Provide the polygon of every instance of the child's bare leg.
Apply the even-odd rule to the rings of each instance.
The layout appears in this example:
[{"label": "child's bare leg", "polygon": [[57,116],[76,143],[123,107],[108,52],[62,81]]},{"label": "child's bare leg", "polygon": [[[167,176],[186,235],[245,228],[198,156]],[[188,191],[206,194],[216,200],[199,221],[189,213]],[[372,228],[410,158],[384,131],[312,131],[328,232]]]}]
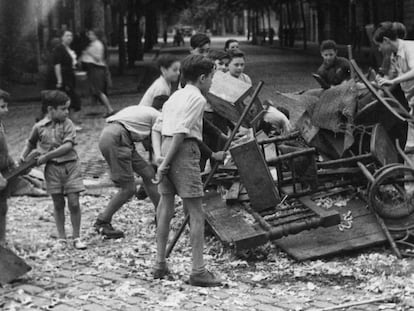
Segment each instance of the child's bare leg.
[{"label": "child's bare leg", "polygon": [[132,181],[130,184],[122,185],[122,186],[114,196],[112,197],[107,206],[103,212],[99,214],[98,219],[109,223],[112,221],[113,216],[122,206],[125,203],[132,197],[135,192],[135,185]]},{"label": "child's bare leg", "polygon": [[174,214],[174,194],[168,194],[166,195],[161,195],[161,196],[157,210],[157,263],[165,263],[166,259],[166,249],[170,228],[170,223],[172,218]]},{"label": "child's bare leg", "polygon": [[0,201],[0,245],[4,246],[6,241],[6,217],[8,208],[7,201],[6,199],[1,198]]},{"label": "child's bare leg", "polygon": [[108,113],[112,113],[113,111],[113,109],[110,103],[108,98],[104,93],[100,92],[98,96],[100,101],[101,101],[101,102],[105,107],[106,108]]},{"label": "child's bare leg", "polygon": [[197,198],[189,198],[183,199],[183,205],[189,213],[190,219],[190,239],[192,247],[192,260],[193,262],[192,273],[199,273],[203,272],[205,268],[203,256],[204,240],[204,232],[205,218],[202,209],[202,198],[201,197]]},{"label": "child's bare leg", "polygon": [[146,192],[153,203],[155,207],[157,207],[159,203],[160,199],[160,196],[158,192],[158,188],[157,185],[153,184],[151,180],[155,177],[155,171],[152,166],[149,166],[140,172],[143,180],[143,185]]},{"label": "child's bare leg", "polygon": [[59,238],[62,239],[66,239],[65,226],[64,228],[65,222],[65,213],[64,215],[65,202],[64,195],[62,194],[52,194],[52,198],[54,203],[54,215]]},{"label": "child's bare leg", "polygon": [[81,214],[79,200],[79,193],[71,193],[67,194],[68,201],[68,205],[70,212],[71,221],[73,229],[73,237],[74,239],[79,238],[80,234]]}]

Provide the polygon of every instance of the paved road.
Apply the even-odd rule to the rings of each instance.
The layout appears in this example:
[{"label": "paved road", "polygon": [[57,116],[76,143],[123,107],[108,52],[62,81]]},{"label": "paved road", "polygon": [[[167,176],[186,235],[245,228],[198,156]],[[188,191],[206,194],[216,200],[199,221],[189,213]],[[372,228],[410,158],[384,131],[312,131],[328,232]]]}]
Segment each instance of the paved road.
[{"label": "paved road", "polygon": [[[57,310],[61,311],[84,310],[254,310],[262,311],[317,310],[343,303],[349,303],[394,294],[404,299],[403,302],[372,303],[353,308],[348,310],[414,310],[414,301],[410,300],[414,293],[414,260],[396,260],[386,248],[371,249],[361,254],[303,263],[296,263],[271,244],[258,250],[249,257],[265,254],[266,260],[246,260],[247,255],[240,258],[211,237],[207,239],[206,252],[209,266],[226,279],[226,286],[218,289],[202,289],[190,287],[185,283],[190,266],[188,233],[184,234],[170,260],[170,264],[174,273],[171,281],[152,281],[150,273],[155,253],[153,207],[148,201],[131,200],[114,219],[114,226],[126,231],[126,238],[118,241],[102,241],[91,229],[95,217],[108,200],[115,188],[105,187],[93,195],[83,195],[81,201],[83,211],[82,232],[89,244],[88,251],[76,251],[71,248],[63,251],[54,249],[55,231],[50,198],[11,198],[10,205],[8,234],[11,247],[32,266],[33,270],[20,281],[0,288],[0,309],[9,310]],[[248,54],[246,71],[255,82],[262,78],[266,84],[260,97],[277,99],[275,91],[293,91],[317,86],[309,74],[318,66],[319,58],[266,47],[241,46]],[[77,147],[87,179],[92,182],[94,176],[105,180],[105,166],[97,147],[97,141],[104,122],[100,115],[91,116],[99,107],[85,106],[83,121],[84,130],[79,133]],[[38,110],[38,103],[29,103],[23,107],[10,107],[10,115],[5,121],[12,155],[17,156],[22,148]],[[111,97],[114,106],[118,108],[137,103],[142,94]],[[173,226],[177,227],[182,216],[180,208]],[[289,107],[294,116],[298,115],[301,107]],[[221,42],[214,42],[214,46],[221,46]],[[290,105],[286,102],[279,101],[283,105]],[[69,223],[67,229],[70,234]]]}]

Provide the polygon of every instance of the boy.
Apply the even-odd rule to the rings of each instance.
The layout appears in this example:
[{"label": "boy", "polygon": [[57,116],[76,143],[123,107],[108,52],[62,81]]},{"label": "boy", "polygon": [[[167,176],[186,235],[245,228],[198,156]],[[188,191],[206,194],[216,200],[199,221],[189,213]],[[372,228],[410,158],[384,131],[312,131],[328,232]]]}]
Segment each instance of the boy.
[{"label": "boy", "polygon": [[[189,55],[182,62],[182,73],[187,83],[185,87],[175,92],[165,104],[162,113],[162,144],[154,139],[153,144],[155,157],[162,160],[157,173],[158,180],[162,180],[158,187],[161,197],[157,210],[157,258],[155,268],[153,272],[154,278],[163,278],[169,273],[165,256],[171,219],[174,214],[174,197],[176,193],[182,198],[184,209],[188,211],[190,216],[190,236],[192,248],[192,272],[190,276],[189,283],[194,286],[219,286],[222,282],[205,268],[203,257],[204,233],[204,215],[202,209],[203,186],[200,173],[200,153],[198,141],[202,139],[202,130],[203,114],[206,101],[204,95],[211,87],[214,65],[211,61],[200,55]],[[154,131],[160,130],[154,127]]]},{"label": "boy", "polygon": [[203,33],[197,33],[190,38],[190,52],[191,54],[200,55],[207,57],[210,50],[210,46],[211,42],[210,38],[205,34]]},{"label": "boy", "polygon": [[178,81],[180,73],[180,63],[178,59],[174,56],[169,54],[165,54],[160,56],[157,60],[157,64],[161,74],[159,78],[155,80],[152,84],[147,90],[140,101],[139,105],[148,106],[152,106],[155,98],[159,96],[165,95],[170,97],[171,91],[171,84]]},{"label": "boy", "polygon": [[45,176],[47,192],[52,196],[54,207],[54,213],[58,234],[58,247],[65,248],[67,244],[65,229],[65,195],[67,196],[68,204],[73,230],[73,246],[77,249],[87,249],[86,245],[80,238],[80,234],[81,214],[79,200],[79,193],[84,190],[79,159],[77,153],[74,148],[76,133],[74,125],[68,117],[69,112],[70,100],[68,96],[62,91],[52,90],[52,91],[42,91],[42,103],[47,109],[47,114],[45,118],[35,124],[32,130],[25,148],[20,158],[24,159],[38,146],[37,150],[40,154],[37,161],[39,165],[45,164]]},{"label": "boy", "polygon": [[229,68],[228,74],[242,81],[251,85],[252,85],[252,81],[248,75],[244,73],[245,63],[245,54],[240,50],[237,49],[229,51],[230,60],[228,68]]},{"label": "boy", "polygon": [[221,71],[225,73],[228,71],[228,66],[230,61],[230,57],[227,52],[219,50],[210,50],[208,57],[209,58],[214,62],[216,71]]},{"label": "boy", "polygon": [[3,117],[5,117],[8,112],[8,102],[10,97],[9,93],[6,92],[0,89],[0,246],[5,247],[6,245],[6,215],[8,210],[7,199],[9,195],[7,184],[7,180],[3,176],[2,174],[13,168],[15,166],[14,162],[10,156],[8,152],[8,148],[4,128],[2,122]]},{"label": "boy", "polygon": [[[152,166],[144,160],[142,156],[137,153],[134,143],[140,142],[149,137],[152,128],[160,114],[155,108],[142,105],[134,105],[123,109],[107,119],[107,124],[103,130],[99,140],[99,148],[110,168],[110,172],[112,180],[119,189],[117,193],[112,197],[104,211],[100,213],[94,225],[97,231],[106,238],[111,239],[115,239],[125,237],[122,231],[114,229],[111,224],[112,216],[135,194],[134,172],[142,177],[144,189],[152,201],[155,207],[158,205],[159,199],[157,188],[151,181],[155,176],[155,172]],[[157,108],[161,109],[162,105]]]},{"label": "boy", "polygon": [[337,47],[335,41],[331,40],[326,40],[321,43],[320,50],[321,55],[323,59],[323,63],[322,64],[317,71],[317,75],[319,75],[326,84],[330,86],[335,85],[339,85],[345,80],[350,79],[350,73],[351,71],[349,61],[345,58],[337,56]]}]

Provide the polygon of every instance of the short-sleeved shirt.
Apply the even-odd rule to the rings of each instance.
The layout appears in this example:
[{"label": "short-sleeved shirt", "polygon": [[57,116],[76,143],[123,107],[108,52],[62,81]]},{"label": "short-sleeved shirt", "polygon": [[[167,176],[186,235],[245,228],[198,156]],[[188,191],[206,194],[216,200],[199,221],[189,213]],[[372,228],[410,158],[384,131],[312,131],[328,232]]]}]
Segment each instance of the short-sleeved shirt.
[{"label": "short-sleeved shirt", "polygon": [[[75,128],[71,120],[67,118],[62,122],[56,122],[52,120],[47,116],[35,124],[30,134],[28,141],[32,147],[37,149],[40,153],[45,153],[53,150],[68,142],[75,144],[76,132]],[[62,163],[77,160],[78,158],[77,153],[73,147],[70,151],[65,154],[50,160],[56,163]]]},{"label": "short-sleeved shirt", "polygon": [[149,106],[151,107],[153,103],[155,97],[162,95],[165,95],[170,96],[171,92],[171,85],[167,82],[163,76],[160,76],[159,78],[154,81],[144,94],[139,104],[140,105],[145,106]]},{"label": "short-sleeved shirt", "polygon": [[[396,53],[391,56],[391,71],[396,71],[398,76],[400,76],[414,68],[414,41],[408,40],[404,40],[398,39],[398,49]],[[414,105],[414,79],[400,83],[401,87],[405,94],[407,101],[412,108]]]},{"label": "short-sleeved shirt", "polygon": [[321,76],[324,80],[324,81],[330,85],[338,85],[344,81],[350,79],[350,65],[349,61],[345,58],[341,57],[336,57],[332,64],[328,65],[324,63],[321,65],[317,71],[317,74]]},{"label": "short-sleeved shirt", "polygon": [[151,130],[157,119],[161,114],[159,111],[154,108],[145,106],[135,105],[124,108],[114,115],[113,115],[106,119],[107,123],[116,122],[121,123],[129,132],[131,135],[131,139],[136,142],[140,142],[149,136],[151,132]]},{"label": "short-sleeved shirt", "polygon": [[104,60],[105,48],[102,42],[98,40],[93,40],[89,45],[82,54],[81,61],[87,63],[91,63],[102,66],[105,65]]},{"label": "short-sleeved shirt", "polygon": [[206,100],[199,89],[195,86],[191,84],[187,84],[184,88],[176,91],[165,103],[163,107],[161,118],[157,120],[154,130],[161,131],[162,135],[167,136],[171,136],[182,133],[186,135],[187,138],[195,138],[202,142],[203,115],[206,103]]},{"label": "short-sleeved shirt", "polygon": [[3,125],[0,121],[0,172],[2,172],[6,171],[14,166],[14,163],[12,159],[9,154],[7,142]]},{"label": "short-sleeved shirt", "polygon": [[[252,83],[251,79],[247,74],[243,73],[241,73],[239,77],[236,79],[238,79],[250,85],[252,85]],[[229,71],[228,70],[227,74],[231,75]]]}]

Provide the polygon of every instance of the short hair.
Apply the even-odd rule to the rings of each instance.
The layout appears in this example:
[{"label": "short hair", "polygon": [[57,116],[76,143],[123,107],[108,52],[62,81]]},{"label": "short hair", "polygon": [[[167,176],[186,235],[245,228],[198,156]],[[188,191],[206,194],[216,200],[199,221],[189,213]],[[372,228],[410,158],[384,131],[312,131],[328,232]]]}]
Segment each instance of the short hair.
[{"label": "short hair", "polygon": [[6,102],[9,102],[10,100],[10,94],[7,92],[1,89],[0,90],[0,99],[2,99]]},{"label": "short hair", "polygon": [[385,23],[381,23],[379,27],[375,30],[373,37],[373,42],[379,44],[377,43],[382,43],[384,39],[384,37],[386,37],[393,41],[397,39],[398,38],[397,34],[397,30],[393,27],[393,23],[389,22],[383,22]]},{"label": "short hair", "polygon": [[157,95],[159,96],[155,96],[152,105],[152,107],[158,110],[161,110],[164,104],[169,98],[169,96],[167,95]]},{"label": "short hair", "polygon": [[230,57],[228,53],[224,51],[220,50],[210,50],[209,55],[208,53],[208,58],[214,61],[217,60],[230,59]]},{"label": "short hair", "polygon": [[196,33],[198,34],[194,34],[190,39],[190,45],[193,49],[201,47],[206,44],[211,42],[210,38],[205,34],[203,33]]},{"label": "short hair", "polygon": [[238,43],[239,41],[235,39],[230,39],[226,40],[224,48],[225,51],[229,48],[230,44],[236,42]]},{"label": "short hair", "polygon": [[43,90],[42,92],[41,90],[41,95],[42,107],[47,109],[49,106],[55,109],[59,106],[65,105],[70,99],[67,94],[61,91],[57,90]]},{"label": "short hair", "polygon": [[178,57],[175,56],[171,54],[161,54],[156,60],[157,66],[160,70],[162,66],[164,68],[169,68],[172,64],[179,61]]},{"label": "short hair", "polygon": [[207,75],[213,71],[214,67],[214,63],[208,58],[201,55],[192,55],[194,54],[188,56],[183,59],[182,64],[181,70],[185,81],[195,82],[202,74]]},{"label": "short hair", "polygon": [[397,38],[401,39],[405,39],[407,35],[407,31],[405,25],[399,22],[394,22],[393,21],[392,26],[395,30],[397,35]]},{"label": "short hair", "polygon": [[235,49],[228,52],[228,54],[231,62],[234,58],[245,58],[245,56],[244,52],[239,49]]},{"label": "short hair", "polygon": [[322,52],[326,50],[330,50],[331,49],[336,51],[337,49],[337,45],[335,41],[333,40],[325,40],[321,43],[320,47],[320,51]]}]

